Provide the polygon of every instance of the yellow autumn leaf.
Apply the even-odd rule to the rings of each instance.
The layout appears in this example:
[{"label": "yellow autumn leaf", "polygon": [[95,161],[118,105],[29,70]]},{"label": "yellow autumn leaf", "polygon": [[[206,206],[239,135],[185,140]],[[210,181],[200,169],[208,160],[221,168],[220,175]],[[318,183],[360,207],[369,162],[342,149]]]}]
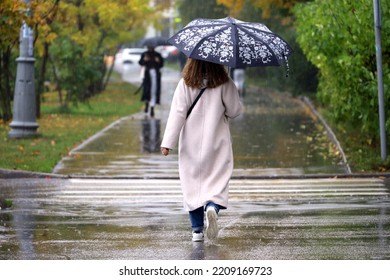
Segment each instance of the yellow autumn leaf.
[{"label": "yellow autumn leaf", "polygon": [[72,156],[76,159],[80,159],[83,157],[79,154],[76,154]]}]

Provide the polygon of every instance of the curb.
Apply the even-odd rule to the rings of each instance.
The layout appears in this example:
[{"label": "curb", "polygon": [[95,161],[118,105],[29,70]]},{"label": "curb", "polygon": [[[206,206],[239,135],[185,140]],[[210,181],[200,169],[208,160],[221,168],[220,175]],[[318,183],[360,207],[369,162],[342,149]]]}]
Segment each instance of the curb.
[{"label": "curb", "polygon": [[[64,175],[49,173],[32,172],[30,171],[16,170],[0,169],[0,179],[26,179],[30,178],[41,179],[106,179],[139,180],[151,180],[155,179],[162,180],[179,180],[179,176],[155,176],[151,177],[145,176],[90,176],[68,175]],[[354,178],[379,178],[386,179],[390,178],[390,172],[385,173],[362,173],[340,174],[310,174],[292,175],[258,176],[232,176],[230,180],[268,180],[289,179],[293,180],[304,179],[318,179],[337,178],[341,179]]]},{"label": "curb", "polygon": [[62,179],[66,179],[70,176],[48,173],[33,172],[29,171],[17,170],[1,169],[0,167],[0,179],[20,179],[35,178],[39,179],[40,178],[44,178],[49,179],[53,178]]},{"label": "curb", "polygon": [[347,160],[346,156],[343,150],[341,145],[332,129],[330,127],[325,120],[318,111],[317,111],[309,98],[305,96],[304,96],[300,98],[306,105],[311,111],[320,121],[325,128],[327,132],[329,138],[331,142],[333,142],[337,147],[341,154],[344,163],[347,169],[347,174],[352,174],[352,172]]}]

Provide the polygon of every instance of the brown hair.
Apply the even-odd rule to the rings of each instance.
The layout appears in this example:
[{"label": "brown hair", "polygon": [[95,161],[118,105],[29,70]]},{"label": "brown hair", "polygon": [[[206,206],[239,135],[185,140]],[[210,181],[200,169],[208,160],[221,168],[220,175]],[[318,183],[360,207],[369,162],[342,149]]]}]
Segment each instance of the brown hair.
[{"label": "brown hair", "polygon": [[207,88],[214,88],[219,86],[225,83],[229,80],[228,74],[223,65],[213,63],[200,60],[194,59],[189,58],[183,70],[183,78],[187,86],[195,88],[200,88],[204,87],[203,80],[205,77],[207,80]]}]

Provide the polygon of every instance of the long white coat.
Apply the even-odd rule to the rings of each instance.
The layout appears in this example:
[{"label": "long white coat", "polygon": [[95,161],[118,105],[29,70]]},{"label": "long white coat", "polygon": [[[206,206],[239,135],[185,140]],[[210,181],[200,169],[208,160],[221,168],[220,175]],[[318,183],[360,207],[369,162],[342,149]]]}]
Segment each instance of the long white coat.
[{"label": "long white coat", "polygon": [[232,80],[218,87],[211,89],[207,88],[195,106],[187,121],[186,115],[189,108],[199,93],[199,89],[188,87],[181,78],[175,91],[161,147],[172,149],[179,143],[179,172],[184,201],[183,202],[185,211],[191,211],[203,206],[211,201],[227,208],[228,200],[228,185],[233,169],[233,156],[229,124],[229,118],[235,118],[241,113],[242,107],[237,88]]}]

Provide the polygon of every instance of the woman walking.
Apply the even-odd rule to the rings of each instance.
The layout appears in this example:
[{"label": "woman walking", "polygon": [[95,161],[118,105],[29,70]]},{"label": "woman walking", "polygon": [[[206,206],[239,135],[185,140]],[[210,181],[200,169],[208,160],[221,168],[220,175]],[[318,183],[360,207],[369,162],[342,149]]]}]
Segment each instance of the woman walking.
[{"label": "woman walking", "polygon": [[[166,156],[179,142],[179,172],[184,202],[183,200],[184,209],[189,212],[189,216],[192,228],[192,241],[203,241],[204,219],[204,213],[206,213],[206,236],[210,239],[217,238],[218,232],[217,217],[220,209],[226,209],[228,202],[228,185],[233,169],[233,155],[229,125],[229,119],[237,117],[241,112],[242,107],[237,89],[234,83],[229,77],[223,65],[192,59],[188,59],[183,71],[183,77],[179,82],[175,91],[161,147],[162,154]],[[200,92],[205,87],[203,95],[199,98],[190,115],[186,118],[189,109]]]},{"label": "woman walking", "polygon": [[164,63],[162,56],[157,52],[155,50],[153,46],[148,46],[148,50],[144,52],[141,56],[139,63],[140,65],[145,67],[143,82],[143,94],[140,100],[145,102],[145,113],[148,113],[150,107],[150,115],[154,118],[154,108],[156,104],[160,104],[161,84],[161,74],[160,69],[163,67]]}]

